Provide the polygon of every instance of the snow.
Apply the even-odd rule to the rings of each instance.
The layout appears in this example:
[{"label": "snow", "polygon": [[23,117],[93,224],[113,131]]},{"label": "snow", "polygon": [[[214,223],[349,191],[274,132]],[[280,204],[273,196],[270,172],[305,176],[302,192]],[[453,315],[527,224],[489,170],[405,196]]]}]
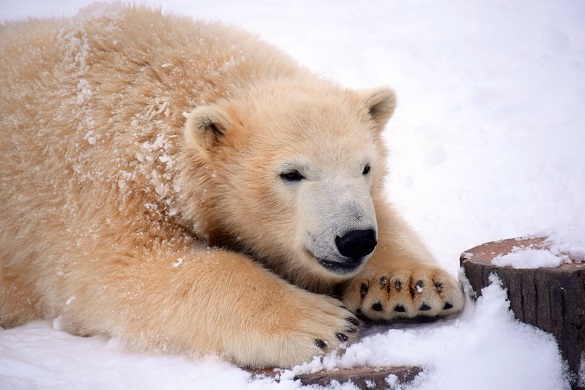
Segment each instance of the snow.
[{"label": "snow", "polygon": [[511,253],[503,255],[496,256],[492,263],[498,266],[510,266],[519,269],[528,269],[546,267],[556,267],[562,265],[562,259],[548,251],[549,250],[518,247],[514,247]]},{"label": "snow", "polygon": [[[245,27],[288,52],[302,64],[351,88],[369,88],[386,83],[396,89],[400,104],[385,134],[390,147],[388,195],[449,271],[457,273],[460,252],[484,242],[535,233],[550,237],[551,253],[564,260],[585,261],[585,230],[582,226],[585,207],[585,130],[585,76],[585,3],[579,0],[502,1],[430,0],[356,2],[347,0],[333,2],[302,0],[287,3],[229,0],[150,0],[165,10],[207,19],[217,19]],[[568,389],[563,366],[552,337],[512,319],[503,291],[495,281],[476,303],[469,302],[462,316],[429,324],[406,324],[370,330],[361,343],[349,346],[343,356],[332,356],[283,373],[281,382],[252,378],[248,373],[214,357],[192,359],[182,356],[129,353],[116,339],[73,337],[44,322],[35,322],[14,329],[0,330],[0,389],[45,388],[84,389],[107,388],[198,388],[293,389],[301,386],[291,378],[295,372],[323,367],[388,364],[420,364],[427,368],[408,389],[488,389]],[[0,19],[72,14],[88,0],[65,0],[61,2],[0,0]],[[79,72],[84,68],[84,41],[67,54],[78,60]],[[89,95],[84,85],[78,85],[78,99],[82,101]],[[88,134],[87,142],[97,142],[94,134]],[[351,388],[351,385],[336,385],[332,388]]]},{"label": "snow", "polygon": [[585,224],[583,225],[575,225],[548,229],[541,232],[542,236],[548,237],[547,242],[550,246],[550,251],[556,255],[561,257],[567,262],[567,257],[576,262],[585,262]]},{"label": "snow", "polygon": [[[45,322],[33,322],[15,329],[0,331],[0,387],[4,389],[37,388],[84,389],[110,388],[131,389],[187,388],[224,389],[297,389],[302,386],[293,378],[298,374],[345,367],[416,364],[425,368],[409,389],[569,389],[553,336],[534,327],[517,322],[510,311],[505,292],[501,287],[497,278],[493,275],[491,285],[483,290],[483,294],[474,305],[470,300],[463,314],[455,318],[429,324],[396,325],[389,329],[381,326],[370,328],[360,343],[349,346],[343,354],[333,353],[280,374],[280,383],[268,378],[253,378],[250,374],[214,357],[208,357],[196,360],[184,356],[143,354],[130,353],[118,340],[97,336],[85,338],[75,337],[50,326]],[[394,377],[387,382],[399,386]],[[354,389],[350,383],[342,388]],[[536,352],[540,358],[533,358]]]},{"label": "snow", "polygon": [[585,262],[585,225],[574,225],[568,227],[552,228],[546,229],[538,233],[530,236],[545,238],[545,249],[536,248],[534,244],[530,244],[529,246],[521,245],[513,247],[511,253],[496,256],[492,263],[498,266],[509,266],[519,269],[528,269],[544,267],[557,267],[564,263],[580,262]]},{"label": "snow", "polygon": [[[509,310],[509,305],[505,300],[506,296],[497,277],[491,276],[491,286],[484,289],[475,306],[470,304],[460,317],[436,324],[405,325],[387,330],[383,328],[369,330],[370,335],[365,337],[359,344],[350,346],[343,355],[327,355],[321,364],[312,364],[310,368],[300,367],[293,369],[293,373],[315,371],[319,368],[352,367],[357,366],[415,364],[428,368],[417,380],[417,389],[546,389],[563,388],[561,374],[563,368],[557,357],[556,345],[552,336],[531,326],[518,324]],[[514,350],[513,362],[531,362],[530,365],[522,364],[514,365],[504,351]],[[488,381],[480,381],[477,373],[483,370],[490,372]],[[533,359],[535,350],[539,350],[539,359]],[[516,366],[511,371],[510,365]]]}]

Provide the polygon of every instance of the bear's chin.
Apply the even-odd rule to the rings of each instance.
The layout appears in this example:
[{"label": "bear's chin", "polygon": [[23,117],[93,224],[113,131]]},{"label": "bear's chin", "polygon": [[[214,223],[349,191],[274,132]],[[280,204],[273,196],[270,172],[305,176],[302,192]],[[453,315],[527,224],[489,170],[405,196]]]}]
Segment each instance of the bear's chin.
[{"label": "bear's chin", "polygon": [[336,275],[343,276],[352,274],[356,273],[363,263],[362,261],[347,263],[349,262],[343,262],[333,261],[316,258],[319,264],[323,267],[328,271]]}]

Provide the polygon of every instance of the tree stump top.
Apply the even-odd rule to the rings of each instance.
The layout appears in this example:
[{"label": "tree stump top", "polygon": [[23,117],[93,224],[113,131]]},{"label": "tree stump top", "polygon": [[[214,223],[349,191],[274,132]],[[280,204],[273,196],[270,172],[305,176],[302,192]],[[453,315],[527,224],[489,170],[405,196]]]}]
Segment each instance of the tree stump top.
[{"label": "tree stump top", "polygon": [[[465,251],[461,256],[460,261],[463,266],[465,261],[470,260],[478,264],[487,265],[491,265],[495,257],[511,253],[515,247],[549,250],[550,246],[545,237],[521,237],[496,241],[486,243]],[[559,272],[570,272],[578,270],[585,269],[585,263],[576,261],[572,258],[570,263],[564,262],[558,267],[548,268],[552,273],[555,270]],[[500,268],[513,268],[508,266]]]}]

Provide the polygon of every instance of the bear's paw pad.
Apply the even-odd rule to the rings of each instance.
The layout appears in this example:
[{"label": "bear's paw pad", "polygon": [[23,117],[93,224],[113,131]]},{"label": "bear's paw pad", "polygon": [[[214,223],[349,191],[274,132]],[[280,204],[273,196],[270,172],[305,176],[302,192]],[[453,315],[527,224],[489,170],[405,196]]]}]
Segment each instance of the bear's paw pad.
[{"label": "bear's paw pad", "polygon": [[443,316],[459,312],[463,308],[464,302],[463,290],[459,282],[452,276],[443,270],[433,267],[411,271],[400,271],[391,273],[377,272],[369,272],[353,281],[346,291],[344,299],[349,309],[356,313],[361,314],[373,320],[391,320],[397,318],[432,317]]}]

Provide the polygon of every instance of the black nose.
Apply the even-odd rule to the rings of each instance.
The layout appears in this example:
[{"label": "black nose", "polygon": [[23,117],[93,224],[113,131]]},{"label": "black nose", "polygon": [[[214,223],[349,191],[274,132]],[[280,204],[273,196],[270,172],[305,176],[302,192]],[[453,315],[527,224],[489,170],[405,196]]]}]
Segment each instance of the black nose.
[{"label": "black nose", "polygon": [[358,261],[372,252],[377,244],[376,233],[372,228],[367,230],[354,230],[347,233],[342,237],[336,236],[335,243],[340,253],[344,256],[356,261]]}]

